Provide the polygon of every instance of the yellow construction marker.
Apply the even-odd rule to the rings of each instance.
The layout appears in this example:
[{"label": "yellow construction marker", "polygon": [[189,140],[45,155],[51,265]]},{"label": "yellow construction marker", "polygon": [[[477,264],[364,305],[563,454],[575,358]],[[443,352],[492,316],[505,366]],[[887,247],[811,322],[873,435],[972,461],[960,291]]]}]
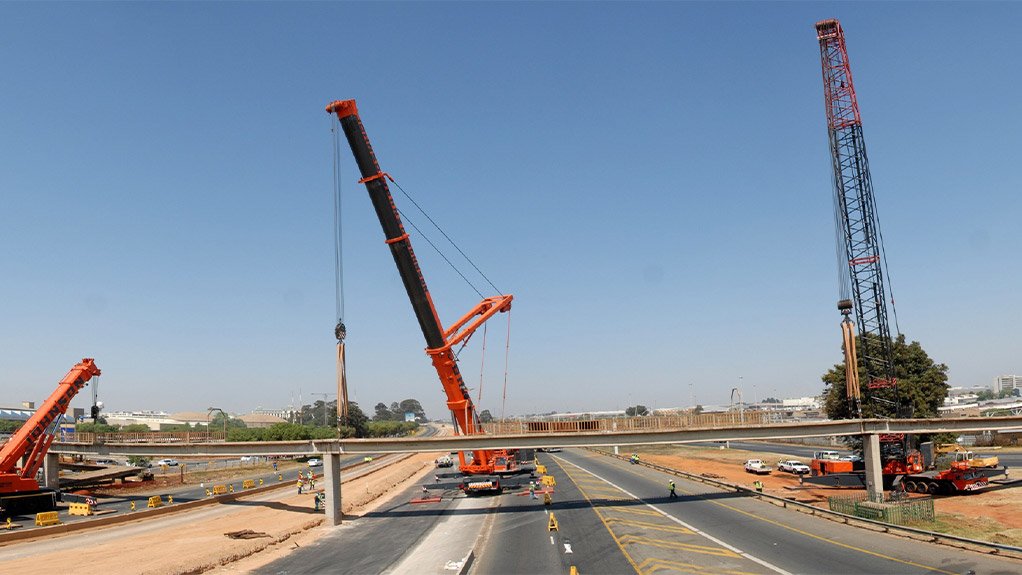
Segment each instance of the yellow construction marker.
[{"label": "yellow construction marker", "polygon": [[131,511],[135,511],[136,509],[136,504],[133,500],[130,504],[130,509]]},{"label": "yellow construction marker", "polygon": [[551,505],[552,503],[552,499],[551,494],[548,492],[544,494],[544,505]]},{"label": "yellow construction marker", "polygon": [[558,523],[553,513],[550,513],[550,516],[548,526],[548,531],[559,531]]},{"label": "yellow construction marker", "polygon": [[172,495],[168,495],[168,504],[173,504],[173,497]]}]

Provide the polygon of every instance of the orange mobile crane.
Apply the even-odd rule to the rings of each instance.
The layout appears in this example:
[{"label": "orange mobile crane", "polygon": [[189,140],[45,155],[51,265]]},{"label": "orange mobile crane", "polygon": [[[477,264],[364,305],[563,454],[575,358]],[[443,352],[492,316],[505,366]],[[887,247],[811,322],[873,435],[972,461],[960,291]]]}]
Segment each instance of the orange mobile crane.
[{"label": "orange mobile crane", "polygon": [[[33,415],[12,436],[0,450],[0,507],[5,515],[11,515],[55,508],[59,493],[55,490],[40,488],[36,476],[55,437],[55,432],[60,416],[64,415],[75,395],[94,377],[98,377],[102,373],[91,358],[85,358],[75,365],[59,383],[57,388]],[[94,405],[93,410],[94,417],[98,409]]]},{"label": "orange mobile crane", "polygon": [[[496,314],[509,311],[514,296],[508,294],[486,298],[451,326],[444,330],[440,321],[388,185],[389,175],[381,170],[362,123],[354,100],[333,101],[326,107],[326,111],[337,116],[362,176],[360,183],[365,185],[385,235],[385,243],[389,246],[427,345],[426,351],[439,375],[456,428],[462,435],[474,435],[483,433],[477,413],[457,364],[453,346],[466,340],[482,324]],[[469,464],[463,451],[459,453],[460,471],[467,475],[486,475],[516,472],[515,452],[504,450],[475,450]],[[468,482],[468,491],[501,491],[500,478]]]}]

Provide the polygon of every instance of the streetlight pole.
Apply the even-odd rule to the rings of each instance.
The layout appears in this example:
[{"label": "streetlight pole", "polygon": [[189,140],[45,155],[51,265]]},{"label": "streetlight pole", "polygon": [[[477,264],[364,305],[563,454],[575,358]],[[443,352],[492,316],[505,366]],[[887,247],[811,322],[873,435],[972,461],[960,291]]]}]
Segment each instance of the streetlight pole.
[{"label": "streetlight pole", "polygon": [[228,417],[226,413],[220,408],[216,407],[209,407],[207,414],[207,433],[209,429],[209,418],[211,413],[215,411],[219,412],[223,417],[223,427],[224,439],[226,442],[227,432],[227,423]]}]

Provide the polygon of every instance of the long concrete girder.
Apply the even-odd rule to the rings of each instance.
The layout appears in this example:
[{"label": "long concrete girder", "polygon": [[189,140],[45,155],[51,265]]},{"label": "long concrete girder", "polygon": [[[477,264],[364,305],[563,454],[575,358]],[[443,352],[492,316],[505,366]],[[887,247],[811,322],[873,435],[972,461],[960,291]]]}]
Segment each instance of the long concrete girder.
[{"label": "long concrete girder", "polygon": [[545,433],[493,436],[444,436],[420,438],[321,440],[270,442],[198,443],[187,444],[177,443],[144,444],[136,443],[54,443],[49,452],[63,454],[104,454],[150,456],[226,456],[259,455],[363,454],[468,451],[483,449],[630,445],[795,438],[904,433],[953,433],[1009,430],[1022,428],[1022,416],[983,418],[879,420],[875,419],[773,424],[680,430],[579,433]]}]

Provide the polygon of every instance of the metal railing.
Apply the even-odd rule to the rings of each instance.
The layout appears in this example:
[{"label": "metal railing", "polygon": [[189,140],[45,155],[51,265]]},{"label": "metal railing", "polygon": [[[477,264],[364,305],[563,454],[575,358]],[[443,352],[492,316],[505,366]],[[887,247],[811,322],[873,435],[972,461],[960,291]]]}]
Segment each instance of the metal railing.
[{"label": "metal railing", "polygon": [[849,495],[832,496],[827,498],[829,509],[838,513],[894,525],[916,527],[930,523],[935,520],[934,502],[932,497],[908,497],[897,492],[881,494],[876,500],[870,498],[867,493],[860,493]]},{"label": "metal railing", "polygon": [[138,443],[142,444],[155,443],[201,443],[226,442],[226,435],[223,431],[209,432],[197,432],[122,432],[104,433],[76,432],[62,433],[59,437],[59,443],[77,443],[92,444],[115,443]]},{"label": "metal railing", "polygon": [[749,411],[743,412],[733,411],[722,413],[713,413],[693,415],[651,416],[620,418],[597,418],[562,420],[545,420],[527,421],[509,420],[493,422],[483,424],[483,428],[488,435],[513,435],[535,433],[576,432],[615,432],[690,429],[759,425],[776,422],[779,414],[763,411]]}]

